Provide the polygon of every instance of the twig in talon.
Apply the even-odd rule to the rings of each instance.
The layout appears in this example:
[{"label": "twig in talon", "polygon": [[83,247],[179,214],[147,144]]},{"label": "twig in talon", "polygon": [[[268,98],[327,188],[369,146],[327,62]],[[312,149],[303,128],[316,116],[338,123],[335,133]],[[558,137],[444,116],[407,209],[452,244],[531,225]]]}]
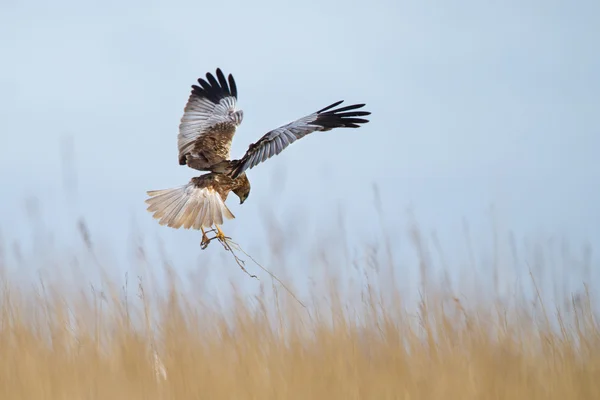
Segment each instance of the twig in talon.
[{"label": "twig in talon", "polygon": [[[218,232],[219,231],[213,228],[205,231],[203,230],[202,229],[203,235],[200,245],[201,245],[201,249],[206,249],[210,243],[211,242],[216,239],[217,239],[221,242],[223,242],[221,237],[219,237]],[[210,238],[205,234],[208,233],[215,233],[216,236]],[[226,239],[230,239],[232,238],[226,237],[224,238]]]},{"label": "twig in talon", "polygon": [[212,237],[213,238],[208,238],[208,236],[204,235],[203,236],[202,240],[200,244],[202,250],[206,249],[210,243],[212,241],[215,239],[220,239],[216,236]]},{"label": "twig in talon", "polygon": [[207,238],[202,240],[200,244],[201,249],[203,250],[207,248],[211,241],[215,239],[215,237],[209,239]]}]

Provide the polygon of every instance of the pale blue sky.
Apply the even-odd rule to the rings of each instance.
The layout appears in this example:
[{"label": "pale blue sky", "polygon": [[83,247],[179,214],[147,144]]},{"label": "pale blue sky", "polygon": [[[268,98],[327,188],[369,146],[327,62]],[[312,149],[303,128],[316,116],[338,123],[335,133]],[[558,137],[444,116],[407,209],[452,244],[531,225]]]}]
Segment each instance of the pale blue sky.
[{"label": "pale blue sky", "polygon": [[[115,247],[128,243],[133,219],[150,243],[160,236],[169,254],[182,263],[219,254],[216,246],[199,255],[196,233],[160,227],[145,210],[145,191],[182,185],[195,173],[177,164],[177,127],[191,86],[197,78],[218,67],[235,76],[245,117],[232,146],[234,155],[241,156],[249,144],[273,128],[339,100],[367,103],[371,122],[358,130],[338,130],[305,138],[275,158],[250,171],[252,194],[241,208],[233,198],[228,202],[237,218],[223,227],[240,242],[260,255],[265,229],[259,221],[268,209],[287,229],[301,231],[305,241],[288,240],[289,259],[302,260],[302,250],[320,239],[317,228],[337,223],[338,206],[343,207],[352,247],[373,239],[379,229],[373,204],[373,182],[379,185],[390,235],[406,250],[407,207],[412,206],[426,231],[437,228],[447,251],[461,261],[465,251],[459,247],[462,218],[468,218],[476,237],[490,238],[489,206],[494,202],[502,230],[514,229],[519,240],[528,235],[563,235],[577,244],[587,241],[600,246],[600,163],[595,159],[600,148],[600,4],[596,1],[507,1],[495,3],[476,1],[299,1],[292,3],[272,1],[128,1],[1,1],[0,6],[0,182],[3,188],[0,228],[7,238],[30,237],[31,225],[24,224],[23,199],[33,194],[39,198],[46,225],[60,240],[70,244],[75,217],[84,214],[96,239]],[[62,136],[74,137],[77,193],[65,198],[60,148]],[[233,265],[227,276],[239,277]]]}]

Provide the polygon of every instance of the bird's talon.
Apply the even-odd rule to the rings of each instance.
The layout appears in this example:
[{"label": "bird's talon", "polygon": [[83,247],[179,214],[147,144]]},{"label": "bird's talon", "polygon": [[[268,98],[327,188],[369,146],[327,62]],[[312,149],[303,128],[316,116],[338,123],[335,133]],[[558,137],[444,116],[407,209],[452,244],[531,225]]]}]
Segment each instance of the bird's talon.
[{"label": "bird's talon", "polygon": [[210,242],[211,241],[206,234],[206,231],[202,228],[201,227],[202,233],[202,237],[200,245],[201,245],[201,249],[203,249],[203,250],[207,248]]},{"label": "bird's talon", "polygon": [[219,241],[224,242],[228,239],[224,234],[221,229],[217,226],[216,227],[216,237]]},{"label": "bird's talon", "polygon": [[201,249],[203,249],[203,250],[207,248],[210,242],[210,239],[205,235],[203,235],[200,245],[201,245]]}]

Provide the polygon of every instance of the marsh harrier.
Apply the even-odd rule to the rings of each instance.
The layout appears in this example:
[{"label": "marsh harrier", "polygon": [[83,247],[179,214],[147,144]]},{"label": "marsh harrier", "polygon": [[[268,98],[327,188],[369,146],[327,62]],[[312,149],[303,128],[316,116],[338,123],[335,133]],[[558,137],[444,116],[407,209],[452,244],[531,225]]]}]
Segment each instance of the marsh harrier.
[{"label": "marsh harrier", "polygon": [[197,79],[200,86],[193,85],[179,127],[178,142],[179,164],[207,173],[191,179],[188,184],[174,188],[147,192],[150,197],[146,201],[148,209],[161,224],[177,229],[181,227],[199,229],[203,235],[203,244],[207,240],[205,228],[215,227],[218,239],[225,239],[220,227],[225,219],[234,219],[225,202],[230,192],[238,196],[242,205],[250,193],[250,185],[246,171],[274,156],[299,139],[316,131],[327,131],[337,128],[356,128],[369,121],[360,117],[370,115],[368,111],[356,111],[365,105],[357,104],[337,108],[343,101],[339,101],[299,119],[270,131],[256,142],[250,145],[244,156],[238,160],[230,160],[230,151],[232,140],[243,118],[243,110],[236,108],[238,96],[236,82],[231,74],[226,78],[221,69],[216,69],[216,77],[210,73],[206,73],[206,79]]}]

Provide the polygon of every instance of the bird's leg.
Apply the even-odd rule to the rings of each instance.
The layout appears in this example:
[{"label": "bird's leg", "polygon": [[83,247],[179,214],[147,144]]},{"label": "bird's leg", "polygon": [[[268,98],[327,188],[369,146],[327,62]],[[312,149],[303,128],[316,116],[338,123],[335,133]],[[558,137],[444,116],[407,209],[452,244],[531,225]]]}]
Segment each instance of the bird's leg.
[{"label": "bird's leg", "polygon": [[[201,247],[202,249],[206,249],[209,244],[212,240],[217,239],[223,243],[225,246],[226,240],[227,238],[219,227],[215,223],[216,232],[216,236],[209,239],[203,227],[201,227],[202,235]],[[215,232],[215,229],[211,229],[207,231],[210,232]]]},{"label": "bird's leg", "polygon": [[201,245],[202,249],[205,249],[208,245],[210,243],[210,239],[207,237],[206,233],[203,228],[204,227],[201,227],[202,235]]},{"label": "bird's leg", "polygon": [[225,241],[226,238],[224,234],[221,229],[220,229],[218,225],[215,224],[216,230],[217,230],[216,237],[217,238],[221,241]]}]

